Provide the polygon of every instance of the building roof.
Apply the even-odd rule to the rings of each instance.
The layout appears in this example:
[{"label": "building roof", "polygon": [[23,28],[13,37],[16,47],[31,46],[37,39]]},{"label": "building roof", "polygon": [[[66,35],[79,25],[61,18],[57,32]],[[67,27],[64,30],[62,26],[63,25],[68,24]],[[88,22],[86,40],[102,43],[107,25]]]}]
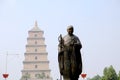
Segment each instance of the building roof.
[{"label": "building roof", "polygon": [[29,31],[41,31],[41,30],[38,26],[37,21],[35,21],[34,27]]}]

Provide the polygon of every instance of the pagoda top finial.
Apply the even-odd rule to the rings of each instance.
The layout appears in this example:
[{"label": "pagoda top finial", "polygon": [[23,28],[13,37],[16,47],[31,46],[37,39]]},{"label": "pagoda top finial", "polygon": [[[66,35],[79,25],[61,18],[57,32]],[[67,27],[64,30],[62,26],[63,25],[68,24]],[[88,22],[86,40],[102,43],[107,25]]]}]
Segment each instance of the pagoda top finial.
[{"label": "pagoda top finial", "polygon": [[37,20],[36,22],[35,20],[34,27],[30,30],[33,31],[41,31],[38,26]]},{"label": "pagoda top finial", "polygon": [[37,21],[35,21],[35,27],[38,27]]}]

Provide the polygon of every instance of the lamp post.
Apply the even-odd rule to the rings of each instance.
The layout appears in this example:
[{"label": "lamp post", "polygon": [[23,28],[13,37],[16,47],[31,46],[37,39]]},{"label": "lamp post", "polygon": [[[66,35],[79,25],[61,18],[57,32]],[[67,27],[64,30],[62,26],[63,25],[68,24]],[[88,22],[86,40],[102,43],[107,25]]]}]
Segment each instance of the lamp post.
[{"label": "lamp post", "polygon": [[5,68],[5,73],[3,74],[3,78],[5,78],[5,80],[7,80],[7,79],[9,75],[7,72],[7,61],[8,55],[20,55],[18,54],[8,54],[8,51],[6,54],[6,62],[5,66],[6,70]]},{"label": "lamp post", "polygon": [[6,58],[6,63],[5,67],[6,67],[4,75],[3,73],[3,78],[5,78],[5,80],[8,78],[9,74],[7,72],[7,59],[8,53],[7,51]]},{"label": "lamp post", "polygon": [[[85,79],[87,75],[84,71],[84,65],[83,66],[83,72],[79,75],[84,79]],[[83,60],[83,64],[85,63],[84,60],[84,52],[81,53],[83,53],[82,56]]]}]

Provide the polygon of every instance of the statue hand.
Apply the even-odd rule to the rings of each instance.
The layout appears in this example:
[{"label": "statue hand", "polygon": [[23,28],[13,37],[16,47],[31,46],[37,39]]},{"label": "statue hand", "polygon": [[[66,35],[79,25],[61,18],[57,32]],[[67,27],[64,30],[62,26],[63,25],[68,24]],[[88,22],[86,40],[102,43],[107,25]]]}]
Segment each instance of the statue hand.
[{"label": "statue hand", "polygon": [[75,44],[72,42],[71,41],[69,45],[72,46]]},{"label": "statue hand", "polygon": [[70,43],[70,46],[77,46],[79,44],[75,43]]}]

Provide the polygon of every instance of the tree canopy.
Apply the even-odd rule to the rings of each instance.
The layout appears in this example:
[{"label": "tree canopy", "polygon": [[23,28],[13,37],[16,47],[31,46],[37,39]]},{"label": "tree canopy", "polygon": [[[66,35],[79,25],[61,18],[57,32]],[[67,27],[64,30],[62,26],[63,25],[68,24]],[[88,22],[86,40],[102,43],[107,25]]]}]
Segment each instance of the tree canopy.
[{"label": "tree canopy", "polygon": [[91,80],[120,80],[120,70],[117,76],[117,74],[115,70],[112,65],[109,67],[105,67],[103,71],[103,76],[101,76],[97,75],[90,79]]}]

